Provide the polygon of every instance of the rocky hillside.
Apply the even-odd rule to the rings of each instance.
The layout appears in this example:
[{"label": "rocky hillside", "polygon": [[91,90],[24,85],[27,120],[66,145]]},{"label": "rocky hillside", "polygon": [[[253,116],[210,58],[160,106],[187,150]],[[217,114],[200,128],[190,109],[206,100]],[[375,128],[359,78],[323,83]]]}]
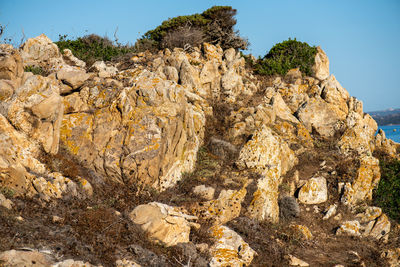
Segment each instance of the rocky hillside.
[{"label": "rocky hillside", "polygon": [[[329,72],[329,61],[322,49],[318,48],[312,77],[306,77],[297,69],[290,70],[285,77],[260,77],[245,67],[245,59],[233,49],[223,50],[219,47],[204,43],[201,48],[164,50],[154,54],[141,53],[115,63],[97,62],[88,67],[68,50],[61,51],[45,34],[29,40],[19,49],[0,44],[0,227],[0,265],[11,266],[290,266],[400,266],[400,227],[377,207],[371,206],[372,193],[380,179],[378,152],[394,158],[399,157],[400,145],[386,138],[382,131],[375,136],[378,124],[363,111],[362,102],[351,96]],[[42,76],[24,71],[40,68]]]}]

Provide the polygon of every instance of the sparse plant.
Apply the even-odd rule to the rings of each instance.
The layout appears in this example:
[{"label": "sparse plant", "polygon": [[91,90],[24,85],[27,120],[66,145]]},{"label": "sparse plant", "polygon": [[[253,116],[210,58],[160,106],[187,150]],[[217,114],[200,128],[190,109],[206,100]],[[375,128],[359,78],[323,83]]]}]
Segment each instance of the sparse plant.
[{"label": "sparse plant", "polygon": [[378,186],[376,190],[374,190],[373,197],[375,205],[381,207],[386,214],[390,217],[400,223],[400,165],[400,160],[394,159],[389,159],[381,158],[380,161],[381,174],[381,178]]},{"label": "sparse plant", "polygon": [[299,205],[294,197],[287,196],[279,200],[279,204],[280,218],[284,220],[289,221],[297,217],[299,217],[300,213],[300,209]]},{"label": "sparse plant", "polygon": [[31,72],[35,75],[38,75],[45,76],[46,72],[41,67],[37,66],[26,66],[24,69],[25,72]]},{"label": "sparse plant", "polygon": [[132,53],[136,51],[135,47],[127,45],[115,44],[109,38],[105,37],[101,37],[95,34],[92,34],[76,38],[75,40],[69,39],[67,35],[59,35],[59,39],[56,43],[61,52],[65,49],[70,49],[75,56],[86,62],[87,66],[91,66],[94,62],[98,60],[109,61],[115,58],[123,55],[128,53]]},{"label": "sparse plant", "polygon": [[16,192],[14,191],[16,190],[6,187],[0,187],[0,193],[4,195],[7,198],[13,198]]}]

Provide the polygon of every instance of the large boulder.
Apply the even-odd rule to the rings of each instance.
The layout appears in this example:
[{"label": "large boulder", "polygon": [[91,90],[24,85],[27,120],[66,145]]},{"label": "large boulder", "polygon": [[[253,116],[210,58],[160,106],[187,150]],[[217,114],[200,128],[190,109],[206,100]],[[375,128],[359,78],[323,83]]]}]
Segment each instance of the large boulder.
[{"label": "large boulder", "polygon": [[21,87],[16,90],[13,98],[6,102],[1,103],[4,114],[15,127],[23,132],[33,139],[38,141],[46,152],[54,154],[58,153],[59,143],[59,137],[60,129],[63,113],[63,101],[60,95],[60,90],[59,83],[55,80],[37,75],[28,78]]},{"label": "large boulder", "polygon": [[21,50],[21,55],[23,60],[24,66],[37,66],[42,68],[48,71],[51,71],[60,69],[64,62],[61,55],[57,45],[52,42],[45,34],[41,34],[41,35],[34,38],[29,39],[22,45]]},{"label": "large boulder", "polygon": [[22,63],[22,59],[20,54],[18,50],[12,48],[12,46],[4,44],[0,44],[0,79],[11,80],[15,80],[22,77],[24,71]]},{"label": "large boulder", "polygon": [[191,171],[195,163],[197,151],[203,140],[205,120],[205,115],[200,105],[188,103],[184,88],[173,82],[163,80],[154,74],[147,71],[140,71],[133,73],[124,73],[129,77],[135,77],[135,83],[130,87],[116,89],[97,85],[90,88],[83,88],[79,94],[82,103],[79,107],[91,109],[64,115],[61,130],[61,140],[69,152],[82,161],[86,162],[87,167],[102,176],[120,183],[133,182],[146,186],[151,186],[161,191],[172,186],[181,179],[182,173]]},{"label": "large boulder", "polygon": [[350,112],[346,120],[347,125],[347,129],[340,138],[338,144],[340,151],[345,154],[350,153],[354,151],[361,155],[368,154],[372,154],[374,147],[374,139],[378,126],[374,119],[368,114],[363,114],[362,116],[355,112]]},{"label": "large boulder", "polygon": [[329,60],[327,56],[323,50],[318,46],[317,48],[317,52],[315,56],[315,62],[312,68],[313,74],[313,76],[320,80],[325,80],[329,75]]},{"label": "large boulder", "polygon": [[378,184],[380,180],[380,172],[379,161],[377,158],[370,156],[366,155],[360,158],[360,166],[357,172],[356,176],[352,182],[348,182],[345,184],[344,191],[342,198],[342,202],[347,205],[353,206],[363,201],[372,199],[372,194],[373,190]]},{"label": "large boulder", "polygon": [[307,129],[310,133],[314,130],[323,137],[331,137],[340,129],[342,124],[343,124],[347,114],[341,110],[335,105],[328,103],[322,99],[318,97],[312,98],[307,102],[302,105],[297,112],[297,116]]},{"label": "large boulder", "polygon": [[297,159],[294,153],[280,137],[273,133],[271,129],[264,125],[252,135],[252,139],[245,144],[239,154],[237,164],[239,168],[249,168],[253,169],[260,174],[262,178],[257,181],[257,189],[253,196],[253,199],[248,210],[248,216],[259,220],[263,220],[267,219],[276,223],[279,219],[279,212],[278,199],[279,193],[278,188],[282,181],[281,175],[286,173],[289,170],[297,163]]},{"label": "large boulder", "polygon": [[346,89],[344,89],[336,79],[334,75],[330,75],[327,79],[321,82],[321,86],[322,90],[321,97],[327,102],[333,105],[338,106],[339,109],[347,115],[349,111],[348,107],[348,103],[350,96]]},{"label": "large boulder", "polygon": [[137,206],[129,215],[130,218],[135,224],[140,225],[141,229],[147,233],[151,241],[160,242],[166,246],[173,246],[179,243],[185,243],[189,242],[189,236],[191,227],[197,227],[199,226],[196,224],[189,221],[194,220],[198,217],[188,215],[178,208],[169,206],[168,205],[156,202],[152,202],[147,204]]}]

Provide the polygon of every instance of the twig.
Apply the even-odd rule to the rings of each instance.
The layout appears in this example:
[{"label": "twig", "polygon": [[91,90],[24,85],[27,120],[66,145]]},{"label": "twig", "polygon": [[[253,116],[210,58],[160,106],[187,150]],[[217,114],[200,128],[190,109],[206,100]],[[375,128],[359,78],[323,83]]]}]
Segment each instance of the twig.
[{"label": "twig", "polygon": [[20,46],[23,44],[23,43],[26,37],[24,31],[23,27],[22,29],[21,27],[22,35],[23,35],[21,39],[19,47]]},{"label": "twig", "polygon": [[104,232],[111,227],[116,224],[123,220],[123,218],[120,218],[120,219],[112,223],[105,228],[104,228],[102,232]]}]

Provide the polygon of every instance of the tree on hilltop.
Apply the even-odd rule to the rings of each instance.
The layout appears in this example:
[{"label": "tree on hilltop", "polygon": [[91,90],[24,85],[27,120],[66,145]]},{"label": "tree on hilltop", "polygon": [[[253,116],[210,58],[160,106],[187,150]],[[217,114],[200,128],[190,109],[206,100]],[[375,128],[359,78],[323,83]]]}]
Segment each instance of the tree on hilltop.
[{"label": "tree on hilltop", "polygon": [[162,22],[162,24],[154,29],[147,32],[137,41],[136,46],[141,47],[143,51],[146,48],[150,48],[158,49],[179,47],[184,48],[198,46],[203,42],[208,42],[212,44],[218,44],[224,49],[232,47],[236,49],[247,49],[249,44],[247,40],[239,36],[239,32],[234,30],[237,21],[234,17],[238,11],[229,6],[214,6],[202,13],[171,18]]}]

